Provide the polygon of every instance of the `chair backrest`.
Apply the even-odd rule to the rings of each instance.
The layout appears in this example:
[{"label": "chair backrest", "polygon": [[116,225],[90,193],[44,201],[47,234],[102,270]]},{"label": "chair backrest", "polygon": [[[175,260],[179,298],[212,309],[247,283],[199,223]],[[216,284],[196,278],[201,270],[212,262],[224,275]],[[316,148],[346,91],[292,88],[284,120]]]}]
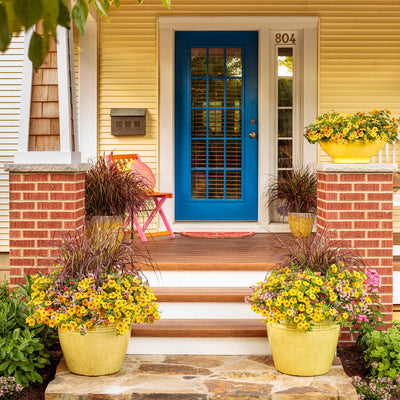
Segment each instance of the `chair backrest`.
[{"label": "chair backrest", "polygon": [[138,154],[124,154],[116,155],[112,154],[111,157],[112,161],[116,164],[118,169],[122,171],[123,170],[126,163],[134,161],[138,159]]},{"label": "chair backrest", "polygon": [[134,170],[137,175],[142,177],[143,181],[148,187],[149,189],[153,190],[155,186],[156,182],[156,178],[155,178],[153,173],[149,167],[144,163],[140,159],[139,154],[121,154],[119,155],[111,155],[112,161],[116,163],[118,169],[121,171],[128,169]]}]

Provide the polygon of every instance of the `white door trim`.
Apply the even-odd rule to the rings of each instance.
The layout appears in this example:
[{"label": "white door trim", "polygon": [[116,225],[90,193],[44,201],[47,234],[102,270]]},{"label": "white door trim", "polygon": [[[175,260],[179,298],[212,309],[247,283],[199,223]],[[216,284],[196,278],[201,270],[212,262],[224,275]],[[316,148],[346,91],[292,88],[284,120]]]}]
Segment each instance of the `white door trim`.
[{"label": "white door trim", "polygon": [[[303,70],[302,123],[307,124],[315,118],[317,112],[318,34],[318,17],[310,16],[304,17],[300,16],[278,17],[249,16],[219,17],[215,16],[167,17],[160,16],[158,21],[159,33],[159,134],[159,190],[163,192],[175,192],[174,175],[175,154],[174,129],[175,100],[174,95],[174,76],[175,68],[174,63],[175,31],[190,30],[190,31],[227,30],[259,31],[259,80],[258,84],[259,112],[259,215],[257,224],[212,222],[213,230],[225,230],[228,225],[230,230],[241,229],[245,226],[254,226],[255,231],[276,230],[270,223],[269,217],[263,197],[268,178],[272,173],[268,145],[273,139],[273,134],[269,128],[269,101],[270,85],[269,81],[270,65],[269,60],[271,52],[270,39],[270,32],[278,30],[300,30],[303,34],[302,52],[303,56]],[[204,223],[187,222],[175,224],[174,201],[165,202],[164,210],[175,231],[203,229]],[[316,148],[304,143],[302,151],[303,160],[308,163],[316,161]]]}]

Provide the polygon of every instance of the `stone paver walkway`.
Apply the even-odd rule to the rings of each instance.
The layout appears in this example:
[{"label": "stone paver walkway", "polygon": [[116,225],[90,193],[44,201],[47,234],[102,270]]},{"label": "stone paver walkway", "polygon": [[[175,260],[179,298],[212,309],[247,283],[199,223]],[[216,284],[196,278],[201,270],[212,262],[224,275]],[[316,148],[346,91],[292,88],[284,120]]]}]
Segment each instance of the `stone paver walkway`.
[{"label": "stone paver walkway", "polygon": [[116,374],[99,377],[87,377],[75,375],[68,371],[63,361],[60,363],[56,377],[49,385],[46,392],[45,400],[268,400],[302,400],[306,399],[319,400],[356,400],[357,396],[355,390],[337,358],[328,374],[316,377],[297,377],[281,374],[275,370],[271,356],[220,356],[166,355],[127,355],[121,372]]}]

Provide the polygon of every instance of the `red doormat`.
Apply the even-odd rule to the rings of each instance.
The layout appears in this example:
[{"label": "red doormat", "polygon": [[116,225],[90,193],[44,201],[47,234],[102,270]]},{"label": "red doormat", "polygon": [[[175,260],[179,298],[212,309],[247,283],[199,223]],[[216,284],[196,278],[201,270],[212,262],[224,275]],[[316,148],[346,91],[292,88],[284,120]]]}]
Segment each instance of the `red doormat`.
[{"label": "red doormat", "polygon": [[214,239],[219,238],[239,238],[252,236],[256,233],[252,232],[180,232],[181,236],[197,238],[210,238]]}]

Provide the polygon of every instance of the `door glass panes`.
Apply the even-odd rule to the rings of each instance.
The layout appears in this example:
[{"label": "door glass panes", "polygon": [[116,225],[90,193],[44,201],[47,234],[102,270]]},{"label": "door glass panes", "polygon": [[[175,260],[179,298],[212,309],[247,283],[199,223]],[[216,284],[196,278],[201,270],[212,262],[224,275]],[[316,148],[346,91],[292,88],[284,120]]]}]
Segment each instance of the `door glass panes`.
[{"label": "door glass panes", "polygon": [[206,137],[207,133],[207,127],[206,120],[207,110],[196,109],[192,109],[191,112],[191,136],[195,138],[202,138]]},{"label": "door glass panes", "polygon": [[278,121],[277,125],[278,149],[278,162],[277,169],[280,176],[290,171],[293,167],[293,112],[294,108],[293,93],[293,48],[287,47],[278,48],[277,61],[277,115]]},{"label": "door glass panes", "polygon": [[229,109],[227,110],[226,111],[226,136],[229,138],[236,138],[241,137],[242,127],[242,122],[241,109]]},{"label": "door glass panes", "polygon": [[207,70],[207,49],[202,48],[198,48],[196,49],[192,49],[191,54],[191,76],[206,76]]},{"label": "door glass panes", "polygon": [[192,107],[204,107],[207,103],[207,81],[204,79],[192,79],[191,96],[191,101]]},{"label": "door glass panes", "polygon": [[226,47],[191,48],[191,181],[191,199],[242,199],[242,81],[243,77],[242,64],[242,49]]},{"label": "door glass panes", "polygon": [[242,49],[240,48],[230,48],[226,49],[226,58],[227,56],[226,65],[226,72],[227,76],[232,77],[241,77],[242,75]]}]

